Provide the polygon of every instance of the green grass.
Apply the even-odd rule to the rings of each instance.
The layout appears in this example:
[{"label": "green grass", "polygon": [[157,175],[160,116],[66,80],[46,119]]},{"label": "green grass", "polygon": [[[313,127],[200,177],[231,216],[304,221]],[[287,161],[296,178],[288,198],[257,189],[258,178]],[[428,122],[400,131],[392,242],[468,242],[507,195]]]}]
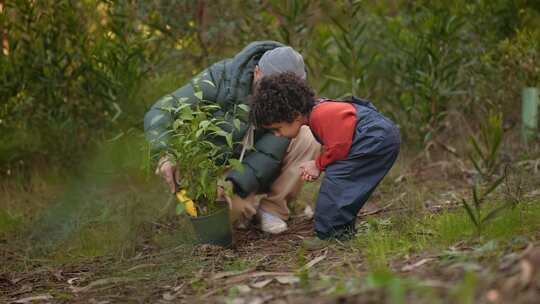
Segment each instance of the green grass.
[{"label": "green grass", "polygon": [[21,219],[18,215],[14,215],[8,210],[0,209],[0,236],[16,229],[21,223]]},{"label": "green grass", "polygon": [[474,227],[464,209],[449,210],[438,214],[427,214],[403,219],[401,215],[395,215],[385,220],[371,219],[361,227],[360,232],[350,245],[363,253],[367,259],[370,266],[374,269],[386,269],[391,258],[395,259],[410,253],[419,252],[427,250],[434,252],[440,251],[463,240],[467,242],[484,244],[492,240],[504,243],[510,242],[517,236],[532,236],[540,227],[540,202],[536,201],[520,204],[515,209],[508,208],[497,218],[488,224],[482,234],[482,238],[478,239]]},{"label": "green grass", "polygon": [[223,271],[242,271],[250,268],[255,266],[255,262],[252,260],[244,258],[238,258],[233,260],[227,261],[225,261],[223,265]]}]

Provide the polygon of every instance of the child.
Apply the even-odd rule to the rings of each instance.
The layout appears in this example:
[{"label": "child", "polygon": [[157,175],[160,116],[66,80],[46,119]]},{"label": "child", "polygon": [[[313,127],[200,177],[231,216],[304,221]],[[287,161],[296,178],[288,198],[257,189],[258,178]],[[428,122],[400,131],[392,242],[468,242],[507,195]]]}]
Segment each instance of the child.
[{"label": "child", "polygon": [[379,112],[370,102],[361,100],[354,97],[347,101],[337,101],[325,99],[316,99],[314,93],[303,79],[291,73],[282,73],[262,78],[251,99],[250,120],[258,127],[269,129],[277,136],[292,138],[297,135],[302,125],[308,125],[316,139],[323,145],[323,152],[314,160],[302,163],[300,167],[302,179],[311,181],[318,178],[321,172],[325,172],[317,199],[315,214],[315,232],[319,239],[335,238],[340,239],[348,239],[355,234],[355,220],[359,211],[377,186],[393,165],[399,153],[400,141],[399,131],[393,123]]}]

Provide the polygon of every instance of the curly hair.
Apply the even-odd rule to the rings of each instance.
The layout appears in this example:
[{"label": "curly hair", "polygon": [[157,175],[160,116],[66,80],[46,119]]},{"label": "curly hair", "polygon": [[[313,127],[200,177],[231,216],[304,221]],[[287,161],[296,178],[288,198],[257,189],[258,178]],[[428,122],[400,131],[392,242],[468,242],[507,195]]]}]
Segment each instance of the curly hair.
[{"label": "curly hair", "polygon": [[292,122],[300,115],[308,115],[315,104],[315,93],[304,80],[292,72],[287,72],[263,77],[257,86],[254,93],[250,98],[250,106],[249,119],[255,126],[260,127],[281,122]]}]

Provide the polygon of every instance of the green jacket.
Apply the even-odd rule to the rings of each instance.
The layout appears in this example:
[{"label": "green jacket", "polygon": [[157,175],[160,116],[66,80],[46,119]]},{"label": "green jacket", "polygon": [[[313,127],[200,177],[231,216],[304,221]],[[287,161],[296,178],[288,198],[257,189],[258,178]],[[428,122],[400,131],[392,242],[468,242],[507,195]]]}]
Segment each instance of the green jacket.
[{"label": "green jacket", "polygon": [[[233,58],[228,58],[213,64],[189,82],[172,93],[175,98],[162,98],[156,102],[146,114],[144,118],[144,126],[146,137],[150,142],[155,156],[167,146],[168,138],[166,132],[172,121],[171,115],[162,108],[177,107],[180,101],[192,104],[198,103],[199,99],[194,96],[194,80],[196,79],[206,101],[212,101],[218,104],[222,109],[213,115],[222,115],[228,111],[232,111],[236,104],[247,104],[247,96],[251,93],[254,68],[263,54],[267,51],[284,45],[278,42],[270,41],[257,41],[249,44]],[[241,172],[234,170],[227,175],[226,179],[232,181],[234,185],[234,192],[241,196],[245,197],[251,193],[258,193],[267,191],[280,172],[281,162],[285,154],[290,141],[283,137],[277,137],[264,130],[256,130],[254,143],[255,149],[247,153],[243,161],[244,168]],[[237,142],[242,140],[248,128],[244,122],[239,131],[229,130],[233,132],[233,140]]]}]

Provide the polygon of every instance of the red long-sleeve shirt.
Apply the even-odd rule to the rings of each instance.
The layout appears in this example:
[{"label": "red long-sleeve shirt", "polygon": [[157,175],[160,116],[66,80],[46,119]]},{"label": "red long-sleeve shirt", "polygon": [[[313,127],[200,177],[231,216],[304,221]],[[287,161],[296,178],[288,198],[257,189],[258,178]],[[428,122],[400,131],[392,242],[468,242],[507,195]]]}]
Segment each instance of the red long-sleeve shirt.
[{"label": "red long-sleeve shirt", "polygon": [[325,101],[323,100],[314,107],[309,118],[309,125],[311,130],[319,140],[323,146],[323,151],[316,160],[316,165],[320,171],[324,171],[326,166],[336,161],[344,159],[348,154],[351,147],[356,124],[356,109],[352,104],[344,102]]}]

